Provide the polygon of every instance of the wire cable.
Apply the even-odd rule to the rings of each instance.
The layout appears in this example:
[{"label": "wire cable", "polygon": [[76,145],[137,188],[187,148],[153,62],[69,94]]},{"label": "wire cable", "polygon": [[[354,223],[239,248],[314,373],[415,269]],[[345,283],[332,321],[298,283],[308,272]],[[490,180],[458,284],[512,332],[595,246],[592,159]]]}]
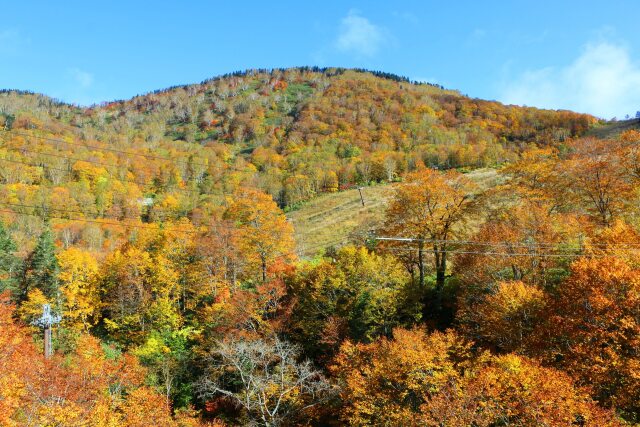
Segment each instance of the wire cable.
[{"label": "wire cable", "polygon": [[[440,243],[456,245],[482,246],[497,247],[547,248],[556,248],[563,243],[539,242],[532,243],[512,242],[505,241],[499,242],[478,241],[466,240],[438,239],[424,239],[401,237],[385,237],[379,236],[372,239],[382,241],[415,242],[432,243]],[[632,248],[640,248],[640,243],[609,244],[595,243],[589,243],[588,246],[593,247],[609,248],[613,247]]]},{"label": "wire cable", "polygon": [[[70,218],[48,214],[45,217],[65,220],[74,221],[104,225],[109,225],[127,228],[149,229],[158,231],[162,229],[161,224],[158,226],[146,226],[142,224],[133,224],[122,222],[113,222],[95,219],[79,218]],[[22,216],[30,216],[41,217],[44,216],[37,213],[16,212],[8,209],[0,209],[0,212],[10,214]],[[200,231],[174,229],[173,232],[189,234],[198,234]]]},{"label": "wire cable", "polygon": [[[45,165],[30,163],[12,159],[0,158],[0,161],[15,163],[33,167],[44,168],[61,171],[67,173],[71,172],[69,169],[61,168],[49,165]],[[110,178],[118,181],[132,183],[144,187],[156,185],[152,182],[147,182],[114,177],[112,173],[107,170]],[[202,193],[197,190],[193,190],[184,188],[175,188],[169,191],[175,191],[192,193],[198,195],[204,195],[207,193]],[[53,154],[45,153],[41,153],[37,153],[45,156],[49,155],[62,158],[69,160],[73,160],[74,158]],[[88,160],[77,160],[79,161],[97,164],[101,164]],[[28,151],[33,152],[30,150],[23,150]]]},{"label": "wire cable", "polygon": [[30,137],[42,140],[53,142],[61,143],[73,146],[78,146],[94,150],[113,152],[130,156],[137,156],[144,157],[148,159],[154,159],[166,161],[173,163],[180,163],[188,166],[190,165],[208,167],[208,165],[203,163],[191,162],[191,163],[187,161],[178,159],[173,159],[161,156],[133,152],[111,148],[105,147],[100,147],[92,145],[67,141],[66,140],[40,136],[27,133],[18,132],[13,130],[2,129],[1,132],[9,133],[25,137]]}]

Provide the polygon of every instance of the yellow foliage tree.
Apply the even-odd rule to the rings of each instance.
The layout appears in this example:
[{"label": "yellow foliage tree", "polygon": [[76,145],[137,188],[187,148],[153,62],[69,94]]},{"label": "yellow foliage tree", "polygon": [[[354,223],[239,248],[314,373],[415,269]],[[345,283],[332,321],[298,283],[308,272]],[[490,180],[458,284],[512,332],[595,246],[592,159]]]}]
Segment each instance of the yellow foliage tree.
[{"label": "yellow foliage tree", "polygon": [[349,425],[412,425],[421,405],[428,401],[452,381],[456,381],[460,378],[461,370],[470,357],[470,346],[452,332],[428,334],[422,329],[410,330],[396,329],[392,340],[383,338],[371,344],[354,344],[348,341],[344,344],[331,369],[342,385],[341,397],[344,403],[342,416]]},{"label": "yellow foliage tree", "polygon": [[585,392],[574,386],[570,377],[561,371],[542,367],[535,361],[511,354],[492,358],[467,374],[459,383],[451,383],[431,400],[420,407],[420,414],[416,418],[418,424],[428,426],[465,427],[469,426],[488,427],[500,425],[529,426],[549,426],[574,425],[611,427],[622,425],[613,412],[598,407]]},{"label": "yellow foliage tree", "polygon": [[476,341],[504,351],[512,351],[520,349],[525,339],[533,330],[540,319],[545,300],[544,293],[534,285],[529,285],[519,281],[498,283],[494,291],[479,302],[471,306],[464,306],[465,310],[461,315],[463,322],[462,326],[469,336]]},{"label": "yellow foliage tree", "polygon": [[418,256],[417,260],[421,287],[425,282],[425,257],[428,252],[433,253],[437,289],[441,290],[444,285],[447,266],[448,253],[452,247],[450,240],[460,235],[463,230],[463,226],[476,205],[473,193],[475,186],[469,179],[454,170],[442,173],[429,169],[425,169],[407,175],[404,183],[398,187],[396,193],[387,210],[387,218],[383,229],[386,234],[412,238],[416,240]]},{"label": "yellow foliage tree", "polygon": [[95,256],[91,253],[78,248],[72,247],[60,253],[58,257],[60,268],[59,278],[63,295],[63,319],[64,325],[76,330],[86,330],[95,323],[100,307],[100,303],[96,280],[99,267]]},{"label": "yellow foliage tree", "polygon": [[251,264],[257,265],[263,282],[267,280],[267,269],[276,260],[280,258],[294,258],[294,251],[295,243],[293,237],[293,228],[284,215],[270,196],[257,190],[245,189],[237,192],[225,213],[225,217],[233,221],[238,229],[238,240],[240,250]]},{"label": "yellow foliage tree", "polygon": [[345,343],[331,369],[342,385],[342,418],[347,424],[357,426],[382,425],[411,425],[463,427],[471,426],[488,427],[500,425],[541,426],[575,425],[620,426],[613,411],[600,409],[585,392],[577,388],[567,374],[550,368],[541,367],[537,362],[512,354],[496,357],[486,353],[475,356],[470,352],[471,346],[453,332],[428,334],[421,330],[398,330],[394,332],[394,340],[383,339],[368,345]]}]

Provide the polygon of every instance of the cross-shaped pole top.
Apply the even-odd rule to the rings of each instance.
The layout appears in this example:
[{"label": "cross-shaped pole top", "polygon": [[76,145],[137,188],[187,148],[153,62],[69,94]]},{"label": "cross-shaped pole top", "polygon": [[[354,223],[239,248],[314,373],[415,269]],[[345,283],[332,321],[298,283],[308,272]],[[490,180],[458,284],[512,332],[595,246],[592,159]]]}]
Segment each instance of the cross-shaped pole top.
[{"label": "cross-shaped pole top", "polygon": [[44,354],[46,358],[50,358],[53,354],[52,337],[51,328],[53,324],[58,324],[61,320],[61,315],[53,314],[51,310],[50,304],[43,304],[43,312],[42,316],[34,321],[33,323],[39,326],[44,329]]},{"label": "cross-shaped pole top", "polygon": [[34,323],[43,328],[47,328],[52,326],[54,324],[58,324],[61,320],[61,315],[53,314],[51,310],[50,304],[43,304],[43,312],[42,316],[34,321]]}]

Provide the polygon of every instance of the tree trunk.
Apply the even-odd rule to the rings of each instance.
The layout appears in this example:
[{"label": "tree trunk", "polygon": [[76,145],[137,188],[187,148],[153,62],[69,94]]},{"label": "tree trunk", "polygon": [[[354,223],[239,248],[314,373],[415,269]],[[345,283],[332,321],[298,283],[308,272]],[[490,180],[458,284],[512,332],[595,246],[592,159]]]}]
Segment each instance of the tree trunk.
[{"label": "tree trunk", "polygon": [[424,289],[425,282],[424,255],[423,244],[421,241],[419,244],[418,252],[418,256],[419,278],[419,284],[421,289]]},{"label": "tree trunk", "polygon": [[445,268],[439,267],[436,272],[436,288],[439,293],[443,290],[445,282]]},{"label": "tree trunk", "polygon": [[264,284],[267,280],[267,269],[266,258],[263,257],[262,260],[262,280]]},{"label": "tree trunk", "polygon": [[439,293],[443,290],[445,282],[446,268],[447,264],[446,263],[447,251],[446,253],[447,248],[443,246],[443,247],[434,246],[435,257],[436,265],[436,289]]}]

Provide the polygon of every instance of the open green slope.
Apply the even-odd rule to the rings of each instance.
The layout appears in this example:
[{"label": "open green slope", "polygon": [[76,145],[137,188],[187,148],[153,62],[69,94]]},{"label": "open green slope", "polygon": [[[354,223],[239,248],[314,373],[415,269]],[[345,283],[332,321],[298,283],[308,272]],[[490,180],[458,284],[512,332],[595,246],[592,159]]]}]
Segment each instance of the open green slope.
[{"label": "open green slope", "polygon": [[592,129],[587,132],[587,136],[592,136],[603,139],[612,138],[625,131],[635,129],[640,129],[640,119],[634,119],[630,120],[618,121],[612,122],[608,122],[600,126],[593,127]]},{"label": "open green slope", "polygon": [[[362,187],[364,207],[357,188],[335,193],[322,195],[307,203],[297,210],[287,214],[288,219],[294,224],[298,255],[302,257],[311,257],[320,251],[331,246],[339,246],[352,242],[362,243],[368,233],[373,231],[383,222],[387,203],[393,195],[394,184]],[[482,188],[486,189],[495,186],[501,180],[495,169],[479,169],[466,174]]]}]

